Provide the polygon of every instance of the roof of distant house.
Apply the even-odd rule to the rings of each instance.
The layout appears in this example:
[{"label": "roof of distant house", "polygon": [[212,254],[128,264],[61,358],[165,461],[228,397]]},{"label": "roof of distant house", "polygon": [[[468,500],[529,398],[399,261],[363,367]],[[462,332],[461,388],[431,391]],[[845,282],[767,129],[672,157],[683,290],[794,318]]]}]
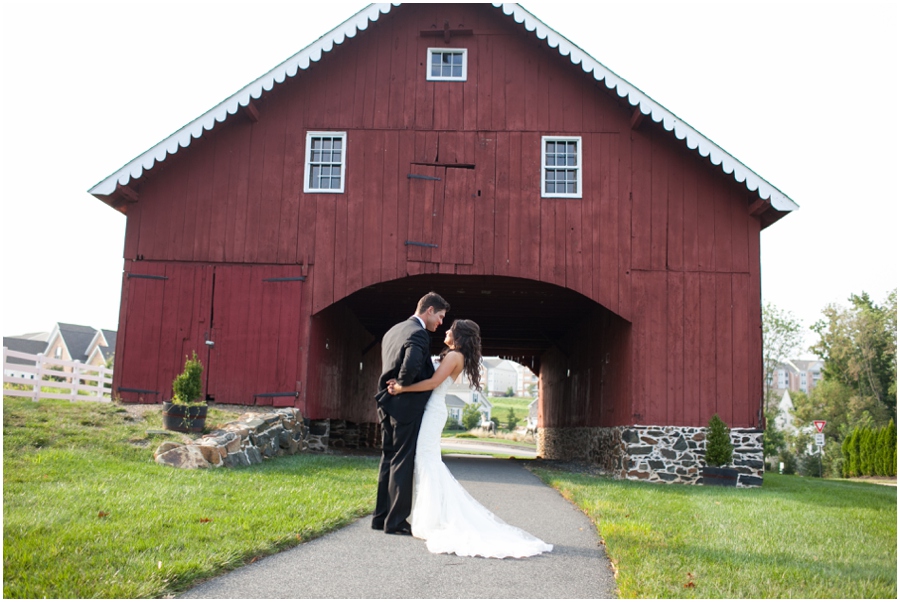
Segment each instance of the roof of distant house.
[{"label": "roof of distant house", "polygon": [[[3,337],[3,346],[11,350],[35,355],[44,352],[47,344],[43,341],[17,337]],[[11,364],[33,365],[33,362],[19,358],[10,357],[6,360]]]}]

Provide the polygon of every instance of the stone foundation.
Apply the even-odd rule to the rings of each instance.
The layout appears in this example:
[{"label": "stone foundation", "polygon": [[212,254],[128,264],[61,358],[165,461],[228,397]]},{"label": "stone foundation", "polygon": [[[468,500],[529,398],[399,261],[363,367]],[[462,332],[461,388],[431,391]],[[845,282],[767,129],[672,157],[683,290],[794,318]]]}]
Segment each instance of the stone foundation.
[{"label": "stone foundation", "polygon": [[348,421],[333,419],[309,421],[309,450],[325,452],[330,448],[339,449],[381,449],[381,427],[379,423],[356,423]]},{"label": "stone foundation", "polygon": [[155,461],[160,464],[181,468],[210,468],[224,466],[247,466],[259,463],[268,458],[299,453],[307,449],[307,429],[298,409],[292,408],[281,408],[268,413],[245,413],[236,420],[198,439],[184,443],[165,442],[160,445],[154,454]]},{"label": "stone foundation", "polygon": [[[584,462],[597,465],[610,475],[620,478],[653,482],[699,484],[704,461],[706,428],[700,427],[644,426],[619,427],[540,428],[538,436],[538,455],[547,459]],[[731,438],[734,448],[733,462],[730,466],[739,472],[738,487],[761,486],[764,472],[762,431],[751,429],[731,429]]]}]

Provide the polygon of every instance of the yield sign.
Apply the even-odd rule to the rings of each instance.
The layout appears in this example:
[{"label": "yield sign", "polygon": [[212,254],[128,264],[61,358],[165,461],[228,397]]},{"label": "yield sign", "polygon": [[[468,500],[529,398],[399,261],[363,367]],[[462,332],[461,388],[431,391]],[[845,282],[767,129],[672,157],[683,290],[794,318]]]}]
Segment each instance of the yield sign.
[{"label": "yield sign", "polygon": [[818,433],[822,433],[824,428],[826,424],[826,421],[818,420],[813,422],[816,428]]}]

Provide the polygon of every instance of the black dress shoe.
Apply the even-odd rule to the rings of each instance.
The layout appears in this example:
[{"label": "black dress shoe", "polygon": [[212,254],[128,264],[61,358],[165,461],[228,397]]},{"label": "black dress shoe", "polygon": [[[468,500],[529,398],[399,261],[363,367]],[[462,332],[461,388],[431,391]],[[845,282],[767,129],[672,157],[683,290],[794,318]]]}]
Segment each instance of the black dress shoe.
[{"label": "black dress shoe", "polygon": [[385,533],[390,534],[412,536],[412,533],[410,527],[402,527],[392,530],[385,530]]},{"label": "black dress shoe", "polygon": [[377,530],[381,531],[384,530],[384,523],[382,522],[372,522],[371,527],[373,530]]}]

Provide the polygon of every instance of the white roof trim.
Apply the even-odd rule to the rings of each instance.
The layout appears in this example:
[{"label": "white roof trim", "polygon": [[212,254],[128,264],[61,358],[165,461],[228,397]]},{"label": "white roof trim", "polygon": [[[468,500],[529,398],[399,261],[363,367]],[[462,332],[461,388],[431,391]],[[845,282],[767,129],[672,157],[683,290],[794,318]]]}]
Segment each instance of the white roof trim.
[{"label": "white roof trim", "polygon": [[[637,88],[613,72],[518,4],[492,3],[497,7],[558,51],[595,78],[641,111],[685,143],[688,148],[697,152],[762,198],[771,202],[772,207],[780,211],[793,211],[800,208],[795,202],[745,165]],[[355,35],[399,4],[380,3],[370,5],[296,54],[130,162],[89,190],[90,194],[103,196],[113,194],[118,183],[125,186],[168,156],[189,145],[194,138],[198,138],[231,115],[280,83],[309,67],[310,63],[319,61],[322,55]]]}]

